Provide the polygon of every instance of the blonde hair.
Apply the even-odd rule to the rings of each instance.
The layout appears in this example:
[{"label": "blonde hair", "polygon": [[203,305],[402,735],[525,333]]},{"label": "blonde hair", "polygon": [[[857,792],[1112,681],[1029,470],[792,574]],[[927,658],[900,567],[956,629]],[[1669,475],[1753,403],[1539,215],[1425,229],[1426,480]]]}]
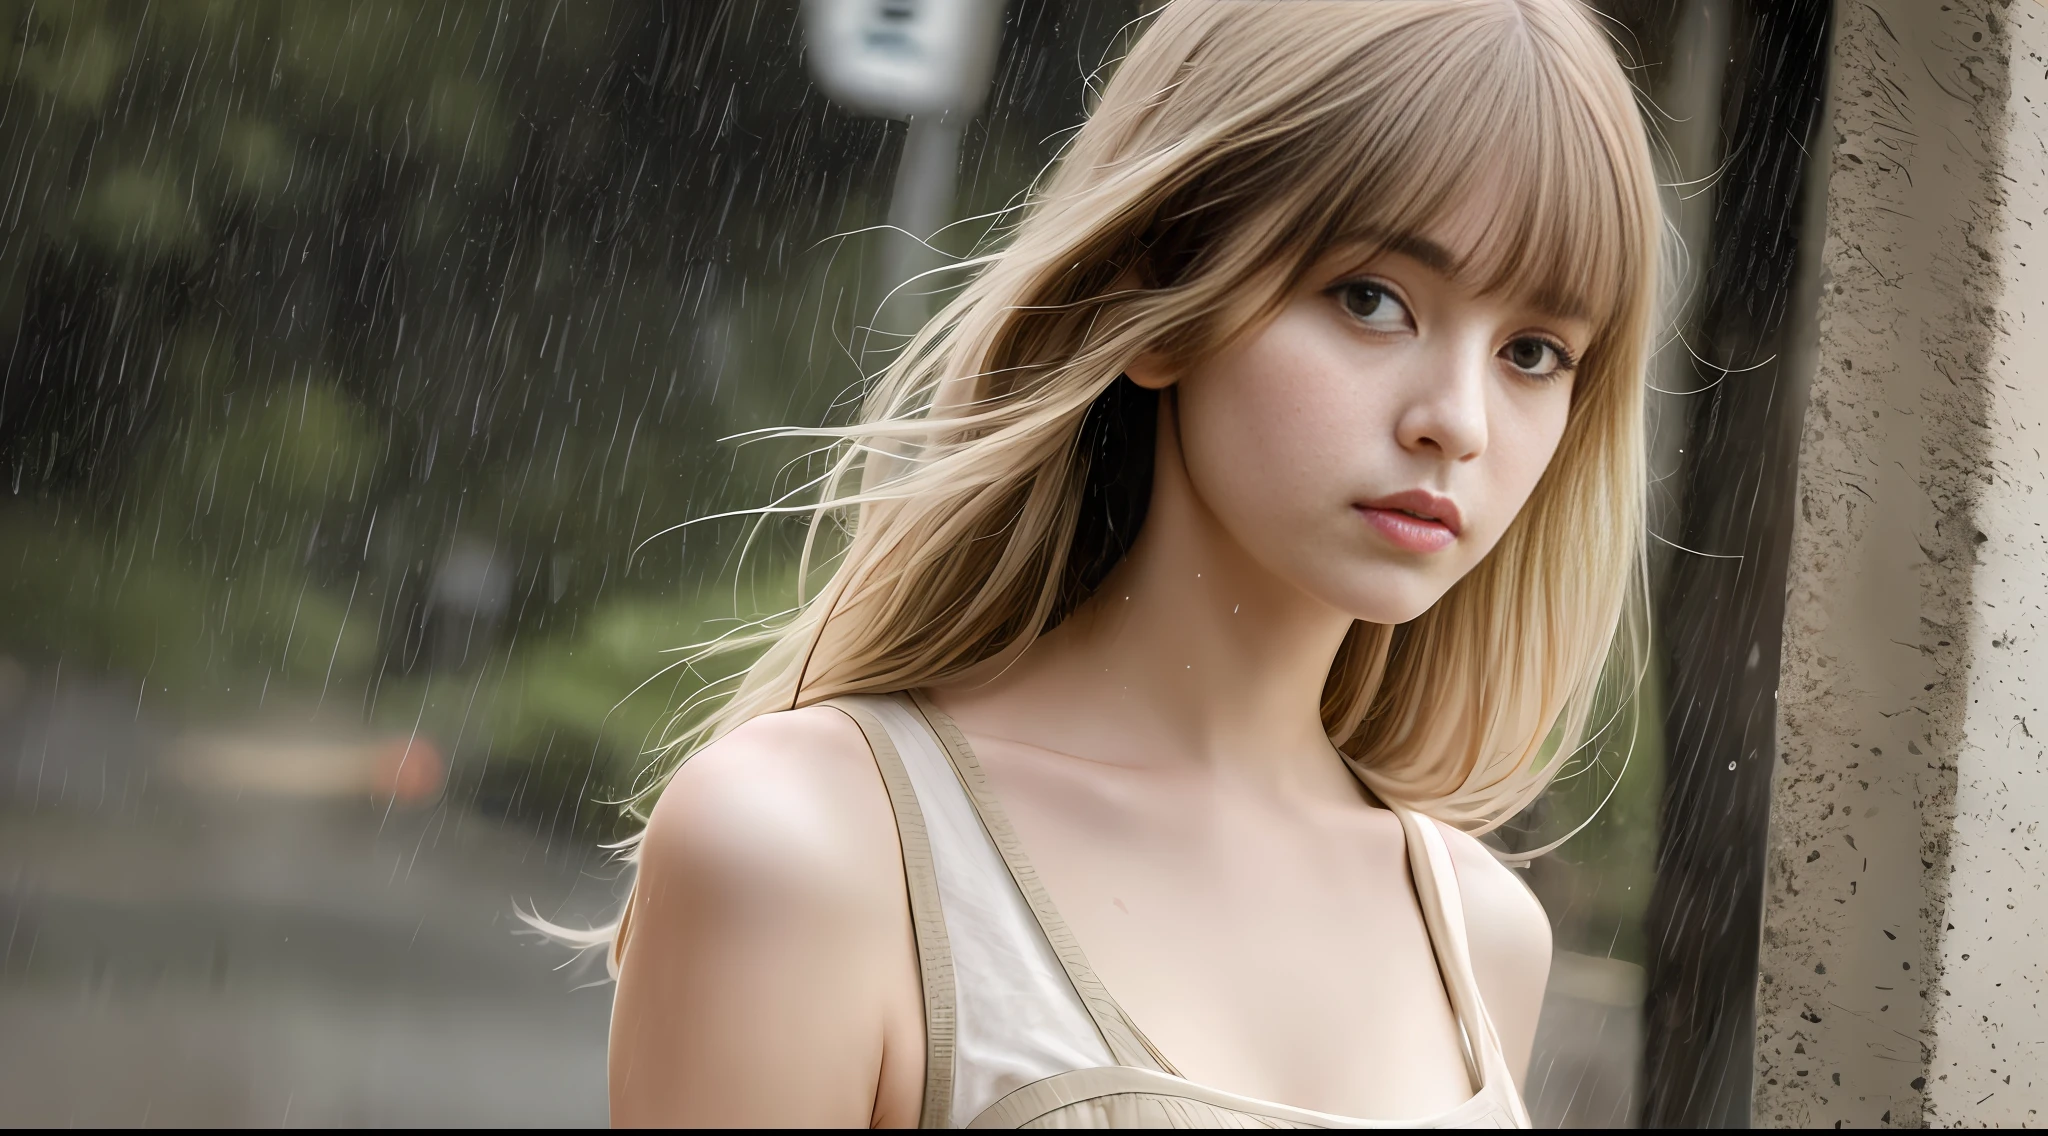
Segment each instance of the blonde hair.
[{"label": "blonde hair", "polygon": [[736,685],[673,744],[683,754],[753,717],[852,692],[889,692],[943,683],[1005,652],[1020,651],[1074,608],[1130,544],[1151,478],[1151,404],[1121,374],[1141,351],[1194,362],[1269,315],[1315,259],[1340,244],[1379,249],[1424,230],[1468,196],[1483,170],[1505,201],[1458,272],[1482,289],[1585,315],[1596,329],[1578,368],[1569,420],[1552,464],[1497,547],[1425,615],[1401,627],[1356,623],[1331,668],[1321,699],[1327,733],[1373,792],[1475,831],[1493,827],[1531,801],[1577,742],[1632,591],[1641,591],[1645,467],[1642,399],[1656,293],[1661,222],[1649,144],[1628,82],[1594,15],[1574,0],[1173,0],[1155,16],[998,247],[965,263],[973,277],[874,382],[854,425],[796,432],[837,446],[809,512],[805,575],[829,532],[844,540],[827,582],[777,623],[717,646],[764,648]]}]

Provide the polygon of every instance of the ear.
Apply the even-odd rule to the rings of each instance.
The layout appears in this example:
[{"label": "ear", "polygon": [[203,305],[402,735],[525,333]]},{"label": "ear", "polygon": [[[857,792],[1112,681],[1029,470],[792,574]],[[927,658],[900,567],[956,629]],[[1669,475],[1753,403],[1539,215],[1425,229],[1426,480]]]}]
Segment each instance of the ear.
[{"label": "ear", "polygon": [[1163,390],[1175,384],[1180,377],[1179,371],[1162,352],[1148,351],[1130,361],[1125,368],[1125,376],[1139,387],[1153,391]]},{"label": "ear", "polygon": [[[1173,385],[1180,376],[1164,352],[1148,351],[1129,361],[1123,374],[1141,388],[1157,391]],[[1110,287],[1112,293],[1141,291],[1148,288],[1150,274],[1142,263],[1124,269]]]}]

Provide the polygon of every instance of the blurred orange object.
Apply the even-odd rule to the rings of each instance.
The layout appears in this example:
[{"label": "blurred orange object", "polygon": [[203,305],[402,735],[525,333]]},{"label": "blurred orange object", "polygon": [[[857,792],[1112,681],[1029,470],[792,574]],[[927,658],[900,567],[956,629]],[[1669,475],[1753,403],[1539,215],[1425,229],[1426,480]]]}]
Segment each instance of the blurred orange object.
[{"label": "blurred orange object", "polygon": [[336,737],[318,732],[281,732],[272,730],[247,733],[204,733],[187,735],[175,744],[168,756],[169,773],[187,787],[207,795],[241,797],[250,795],[307,799],[367,796],[377,801],[410,805],[432,801],[446,785],[448,763],[436,743],[424,737]]},{"label": "blurred orange object", "polygon": [[372,794],[380,800],[391,800],[405,804],[424,802],[437,796],[446,782],[446,764],[437,747],[428,739],[416,737],[395,739],[377,748],[373,766]]}]

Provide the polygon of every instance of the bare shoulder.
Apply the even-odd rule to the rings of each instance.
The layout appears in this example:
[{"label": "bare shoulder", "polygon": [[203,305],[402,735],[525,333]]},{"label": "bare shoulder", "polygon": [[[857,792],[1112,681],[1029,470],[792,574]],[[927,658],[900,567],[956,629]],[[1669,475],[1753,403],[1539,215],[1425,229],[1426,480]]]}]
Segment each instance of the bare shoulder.
[{"label": "bare shoulder", "polygon": [[1551,927],[1546,913],[1517,870],[1502,864],[1480,841],[1460,831],[1443,826],[1460,888],[1476,966],[1486,961],[1534,976],[1539,994],[1542,981],[1547,975],[1551,949]]},{"label": "bare shoulder", "polygon": [[1552,946],[1549,917],[1517,871],[1503,864],[1477,839],[1442,825],[1461,892],[1474,972],[1482,997],[1500,1035],[1510,1064],[1520,1076],[1527,1064],[1549,974]]},{"label": "bare shoulder", "polygon": [[610,1053],[612,1120],[627,1125],[863,1126],[914,1120],[923,1063],[920,998],[899,847],[886,790],[859,727],[835,708],[814,707],[755,718],[689,759],[661,795],[638,851],[638,873],[621,944]]},{"label": "bare shoulder", "polygon": [[893,817],[864,736],[847,715],[825,705],[755,717],[691,757],[678,771],[653,811],[640,850],[641,877],[679,871],[704,883],[748,891],[766,886],[782,900],[794,891],[831,899],[856,899],[869,888],[847,889],[849,884],[895,882]]}]

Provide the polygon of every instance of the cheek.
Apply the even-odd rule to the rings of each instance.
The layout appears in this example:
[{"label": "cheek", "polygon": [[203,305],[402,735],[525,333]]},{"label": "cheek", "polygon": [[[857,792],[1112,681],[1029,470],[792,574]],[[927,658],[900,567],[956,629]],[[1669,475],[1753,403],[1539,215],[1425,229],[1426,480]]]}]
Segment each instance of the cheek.
[{"label": "cheek", "polygon": [[1571,400],[1568,390],[1533,390],[1495,415],[1492,491],[1504,514],[1502,530],[1520,511],[1553,460],[1568,421]]},{"label": "cheek", "polygon": [[1346,381],[1342,368],[1318,339],[1314,328],[1284,312],[1262,332],[1200,366],[1179,385],[1180,427],[1189,473],[1204,497],[1230,520],[1285,516],[1313,507],[1341,480],[1343,470],[1355,463],[1361,445],[1357,383]]},{"label": "cheek", "polygon": [[1198,497],[1238,543],[1255,558],[1291,577],[1306,569],[1296,558],[1329,566],[1346,553],[1340,546],[1352,533],[1351,498],[1358,492],[1361,470],[1370,464],[1375,416],[1371,384],[1360,383],[1356,365],[1315,321],[1284,310],[1266,329],[1195,369],[1178,387],[1179,425],[1188,477]]}]

